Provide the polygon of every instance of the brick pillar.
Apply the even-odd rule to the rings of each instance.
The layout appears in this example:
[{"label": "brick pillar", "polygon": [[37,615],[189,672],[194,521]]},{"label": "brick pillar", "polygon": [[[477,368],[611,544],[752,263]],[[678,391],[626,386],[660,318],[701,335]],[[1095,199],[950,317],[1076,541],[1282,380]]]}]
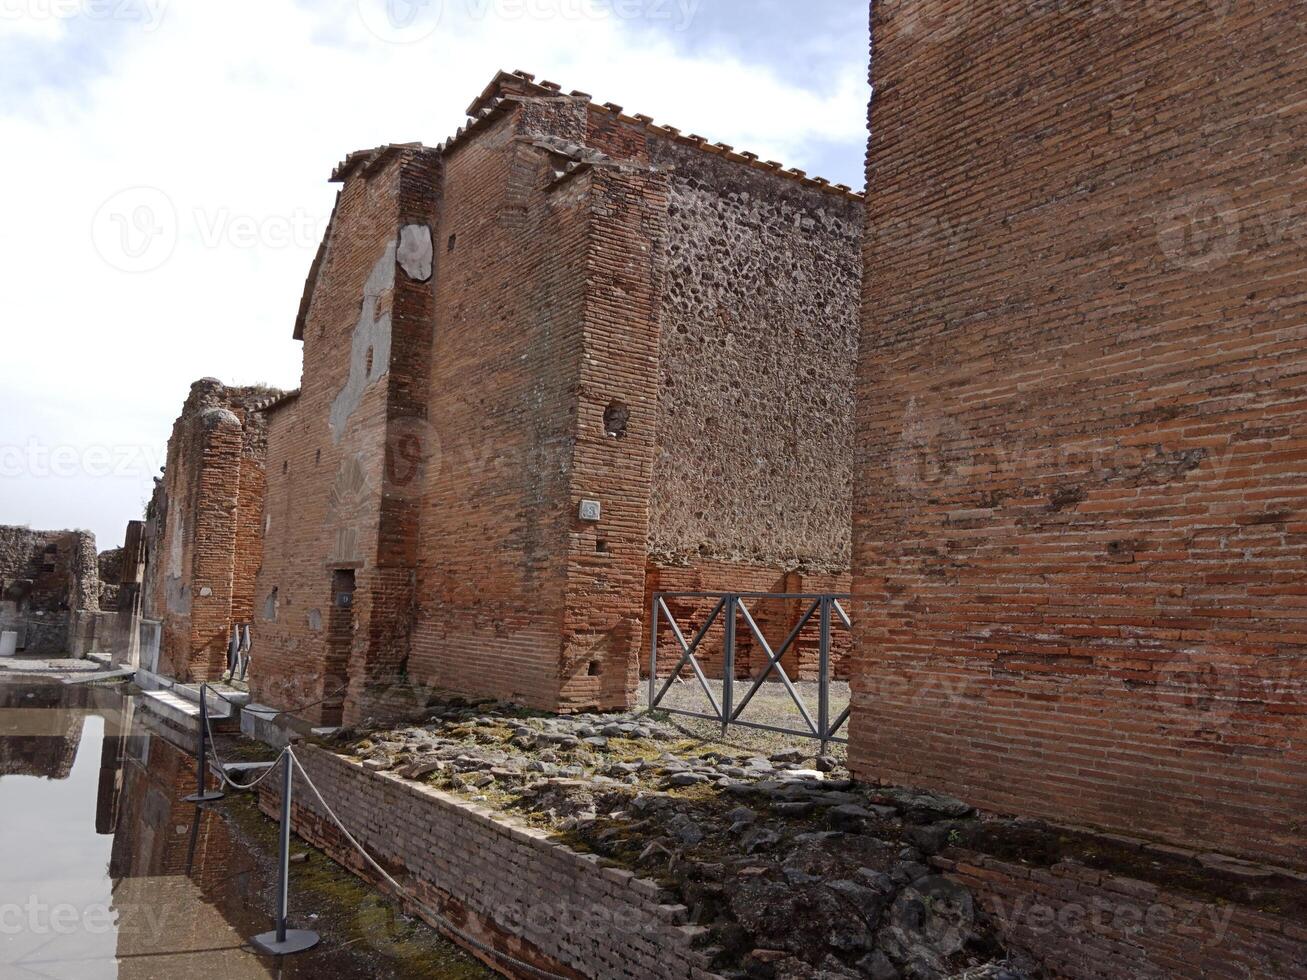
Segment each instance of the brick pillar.
[{"label": "brick pillar", "polygon": [[191,681],[218,679],[225,668],[231,621],[232,596],[243,437],[241,420],[232,412],[221,407],[206,410],[197,421],[201,455],[196,476],[192,555],[190,624],[190,647],[186,661],[175,664],[179,678]]},{"label": "brick pillar", "polygon": [[439,159],[428,150],[403,153],[390,179],[395,193],[396,263],[391,310],[390,362],[386,378],[382,466],[375,563],[368,577],[369,615],[364,628],[365,643],[357,644],[349,669],[350,692],[345,717],[353,722],[368,714],[394,715],[421,704],[423,697],[408,683],[407,666],[413,625],[420,519],[426,468],[437,449],[427,417],[429,379],[435,320],[435,239],[441,185]]},{"label": "brick pillar", "polygon": [[[591,177],[585,320],[574,452],[559,707],[624,708],[634,700],[643,623],[650,492],[657,410],[658,306],[662,292],[660,258],[664,245],[668,181],[664,173],[617,170],[596,170]],[[582,520],[579,507],[586,500],[598,501],[601,511],[598,521]]]}]

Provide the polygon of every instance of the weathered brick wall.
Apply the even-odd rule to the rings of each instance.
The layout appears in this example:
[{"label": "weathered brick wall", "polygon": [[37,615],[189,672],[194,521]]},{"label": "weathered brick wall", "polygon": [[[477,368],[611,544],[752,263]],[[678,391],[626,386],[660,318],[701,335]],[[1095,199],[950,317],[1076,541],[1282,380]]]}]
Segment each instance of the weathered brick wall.
[{"label": "weathered brick wall", "polygon": [[68,654],[74,649],[80,612],[94,614],[99,608],[99,579],[94,536],[86,531],[43,531],[14,526],[0,526],[0,629],[12,629],[20,633],[20,648],[30,653]]},{"label": "weathered brick wall", "polygon": [[[685,924],[689,910],[669,903],[657,884],[619,868],[604,868],[594,855],[577,852],[549,838],[544,832],[436,790],[387,774],[369,773],[358,762],[304,745],[295,750],[309,777],[353,836],[425,906],[410,909],[439,927],[432,912],[453,922],[482,943],[542,969],[575,977],[691,978],[711,980],[708,956],[693,947],[703,930]],[[390,895],[394,890],[370,868],[324,812],[298,772],[292,786],[292,822],[296,833]],[[280,814],[280,779],[260,783],[259,803],[265,814]],[[471,951],[511,977],[527,975],[473,947]]]},{"label": "weathered brick wall", "polygon": [[1123,875],[1102,872],[1071,862],[1044,868],[952,848],[931,862],[974,893],[979,908],[993,921],[1007,948],[1027,954],[1054,976],[1096,980],[1116,980],[1127,977],[1143,980],[1198,980],[1212,976],[1299,978],[1307,976],[1307,931],[1297,913],[1266,911],[1214,897],[1206,900]]},{"label": "weathered brick wall", "polygon": [[[637,661],[641,631],[649,517],[649,480],[654,457],[657,407],[658,316],[664,287],[662,261],[666,247],[667,177],[657,171],[604,168],[578,180],[588,180],[590,200],[585,323],[572,477],[566,614],[564,619],[561,705],[621,708],[629,704],[638,674]],[[585,499],[599,500],[602,510],[598,523],[578,520],[579,507]]]},{"label": "weathered brick wall", "polygon": [[[669,417],[659,399],[660,384],[694,358],[683,345],[676,367],[659,375],[659,342],[694,320],[694,342],[731,343],[725,322],[695,306],[674,322],[663,311],[667,301],[689,302],[690,286],[668,287],[699,259],[670,260],[671,186],[702,199],[676,233],[720,263],[702,272],[716,309],[747,300],[748,342],[762,343],[768,411],[748,440],[730,443],[733,485],[744,495],[743,469],[774,444],[795,413],[827,432],[835,464],[774,473],[765,496],[742,500],[736,509],[775,531],[759,558],[782,575],[798,565],[844,567],[848,539],[829,523],[847,512],[847,446],[857,205],[848,193],[663,130],[523,76],[500,75],[473,106],[471,126],[437,150],[397,145],[351,155],[337,175],[345,183],[330,230],[311,271],[296,335],[305,341],[300,398],[272,413],[263,568],[255,597],[259,697],[281,706],[308,702],[349,681],[347,717],[404,707],[431,685],[516,699],[541,708],[623,707],[632,698],[644,623],[651,492],[659,427]],[[698,191],[714,180],[736,237],[763,223],[738,270],[715,242],[712,196]],[[354,573],[353,617],[328,616],[332,576],[343,569]],[[411,230],[430,243],[422,277],[393,271]],[[673,438],[686,454],[723,455],[718,432]],[[740,366],[712,381],[718,406],[751,369]],[[806,484],[815,509],[795,519],[779,488],[799,494]],[[356,385],[364,346],[384,333],[375,370]],[[709,561],[715,548],[682,527],[695,541],[670,558]],[[828,293],[796,282],[818,268],[835,283]],[[833,334],[843,351],[817,376],[817,360]],[[601,504],[600,521],[582,521],[578,508],[587,499]],[[786,357],[797,357],[804,382],[777,373]],[[827,536],[805,552],[794,542],[809,536],[816,521]],[[289,612],[273,626],[258,614],[273,606]],[[720,522],[720,515],[699,514],[699,530]],[[728,554],[727,561],[759,550],[752,543]],[[687,397],[685,415],[707,410]],[[771,255],[775,248],[793,255],[789,265]],[[676,492],[700,494],[690,480]],[[754,208],[754,194],[776,198]],[[784,309],[762,322],[764,307]]]},{"label": "weathered brick wall", "polygon": [[141,615],[163,622],[160,671],[183,680],[216,678],[225,670],[227,646],[232,625],[249,619],[255,572],[261,559],[259,524],[262,513],[266,424],[257,407],[280,392],[262,387],[228,388],[211,378],[195,382],[170,435],[165,470],[150,501],[144,533],[146,561],[141,592]]},{"label": "weathered brick wall", "polygon": [[[369,687],[389,683],[406,658],[417,535],[412,486],[397,486],[395,476],[410,433],[421,436],[420,415],[426,396],[413,390],[427,361],[421,346],[429,344],[431,269],[409,258],[401,229],[428,244],[434,219],[433,155],[417,148],[393,148],[353,158],[336,176],[344,182],[329,231],[311,274],[295,333],[304,342],[304,370],[299,396],[271,411],[268,438],[267,506],[264,512],[264,556],[254,592],[254,642],[258,652],[252,686],[258,700],[284,708],[321,700],[304,714],[333,722],[366,710]],[[355,599],[336,647],[327,643],[336,572],[355,574]]]},{"label": "weathered brick wall", "polygon": [[1307,304],[1300,242],[1281,233],[1307,180],[1304,23],[1298,5],[1262,0],[1218,9],[1185,4],[1024,8],[985,0],[926,11],[910,5],[876,5],[863,327],[859,373],[854,593],[858,648],[851,758],[858,775],[945,789],[993,810],[1054,817],[1304,866],[1307,801],[1307,646],[1301,574],[1307,555]]},{"label": "weathered brick wall", "polygon": [[493,693],[547,708],[559,700],[568,535],[574,520],[570,483],[585,306],[586,242],[590,180],[583,175],[556,189],[546,189],[550,157],[530,143],[529,119],[575,130],[581,114],[532,114],[512,105],[471,138],[445,150],[443,205],[437,241],[437,309],[430,381],[432,432],[438,454],[427,472],[420,543],[420,596],[411,672],[450,688]]}]

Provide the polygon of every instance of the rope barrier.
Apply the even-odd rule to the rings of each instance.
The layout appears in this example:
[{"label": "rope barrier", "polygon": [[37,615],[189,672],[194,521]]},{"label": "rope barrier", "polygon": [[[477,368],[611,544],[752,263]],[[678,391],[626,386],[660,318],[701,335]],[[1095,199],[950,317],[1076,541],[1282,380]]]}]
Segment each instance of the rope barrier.
[{"label": "rope barrier", "polygon": [[[239,790],[249,790],[255,787],[272,773],[288,750],[283,750],[264,773],[248,784],[238,783],[226,773],[227,765],[219,756],[216,747],[216,742],[209,715],[205,710],[202,714],[208,737],[207,749],[218,769],[218,776],[223,784]],[[279,710],[278,715],[299,711],[314,706],[332,698],[346,690],[347,686],[343,685],[335,691],[326,695],[318,701],[300,705],[292,708]],[[200,695],[203,700],[207,693],[211,693],[238,710],[242,707],[205,682],[200,684]]]},{"label": "rope barrier", "polygon": [[207,749],[217,767],[219,778],[224,784],[240,790],[251,790],[276,770],[278,764],[290,751],[288,747],[283,750],[264,773],[248,784],[242,784],[232,779],[227,773],[227,765],[218,755],[210,719],[206,711],[204,719],[208,736]]},{"label": "rope barrier", "polygon": [[427,913],[437,925],[480,951],[529,975],[546,980],[569,980],[562,975],[546,971],[492,947],[465,932],[420,900],[402,885],[379,864],[354,837],[326,801],[292,750],[288,747],[286,752],[319,803],[347,840],[373,869],[387,881],[396,892]]},{"label": "rope barrier", "polygon": [[[425,912],[436,925],[479,951],[528,975],[543,980],[570,980],[565,976],[547,971],[512,956],[485,943],[461,929],[421,900],[386,871],[355,838],[327,802],[288,744],[264,773],[248,784],[239,783],[227,776],[226,765],[217,752],[210,718],[205,710],[204,723],[208,737],[207,751],[217,766],[220,780],[226,785],[242,790],[251,790],[278,769],[278,764],[284,759],[298,771],[320,805],[348,841],[371,867],[394,889],[397,894]],[[319,701],[290,710],[301,710],[336,696],[330,693]],[[219,698],[234,706],[233,702],[217,691],[213,691]],[[204,697],[208,685],[203,685],[200,697]]]}]

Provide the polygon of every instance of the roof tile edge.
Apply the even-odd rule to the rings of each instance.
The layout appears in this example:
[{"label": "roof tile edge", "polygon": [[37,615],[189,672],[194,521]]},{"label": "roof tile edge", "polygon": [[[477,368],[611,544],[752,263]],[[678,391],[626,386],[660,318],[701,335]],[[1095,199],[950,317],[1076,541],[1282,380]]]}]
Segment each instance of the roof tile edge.
[{"label": "roof tile edge", "polygon": [[860,201],[865,199],[864,192],[854,190],[847,185],[808,175],[805,171],[795,168],[788,169],[774,161],[763,161],[754,153],[736,150],[728,144],[711,142],[698,134],[685,135],[675,127],[657,124],[650,116],[641,113],[627,114],[622,107],[612,103],[595,103],[590,95],[576,90],[569,96],[561,95],[562,85],[545,79],[536,83],[534,74],[520,70],[509,72],[500,70],[468,108],[469,123],[439,147],[443,151],[457,145],[477,128],[480,123],[518,100],[517,93],[505,89],[520,89],[539,98],[579,98],[588,102],[592,111],[609,114],[625,124],[648,130],[658,137],[675,141],[756,169],[767,171],[829,194]]}]

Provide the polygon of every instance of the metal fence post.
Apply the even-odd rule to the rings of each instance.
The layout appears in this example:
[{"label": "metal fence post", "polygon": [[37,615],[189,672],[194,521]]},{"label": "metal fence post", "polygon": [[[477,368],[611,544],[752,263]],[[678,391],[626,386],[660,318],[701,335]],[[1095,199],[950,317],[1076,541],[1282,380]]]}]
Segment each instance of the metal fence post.
[{"label": "metal fence post", "polygon": [[733,707],[733,688],[736,636],[737,605],[740,597],[736,594],[729,594],[726,599],[724,611],[726,616],[725,623],[723,667],[723,675],[721,717],[722,737],[726,735]]},{"label": "metal fence post", "polygon": [[207,682],[200,682],[200,712],[197,757],[196,792],[184,798],[186,802],[198,803],[216,801],[224,798],[225,794],[221,790],[206,791],[205,786],[206,781],[208,716],[207,707]]},{"label": "metal fence post", "polygon": [[660,619],[660,613],[659,609],[660,595],[656,591],[653,595],[650,624],[651,642],[649,681],[649,703],[648,708],[652,711],[655,706],[657,675],[656,671],[658,644],[658,631]]},{"label": "metal fence post", "polygon": [[826,754],[830,733],[829,727],[830,663],[831,623],[831,611],[832,597],[828,595],[821,598],[820,611],[818,715],[818,724],[821,755]]},{"label": "metal fence post", "polygon": [[309,930],[288,930],[286,924],[289,887],[289,858],[292,792],[293,757],[289,745],[282,756],[283,774],[281,809],[279,864],[279,881],[275,925],[274,930],[251,937],[250,943],[261,952],[272,955],[284,955],[304,951],[316,945],[320,939],[319,933]]}]

